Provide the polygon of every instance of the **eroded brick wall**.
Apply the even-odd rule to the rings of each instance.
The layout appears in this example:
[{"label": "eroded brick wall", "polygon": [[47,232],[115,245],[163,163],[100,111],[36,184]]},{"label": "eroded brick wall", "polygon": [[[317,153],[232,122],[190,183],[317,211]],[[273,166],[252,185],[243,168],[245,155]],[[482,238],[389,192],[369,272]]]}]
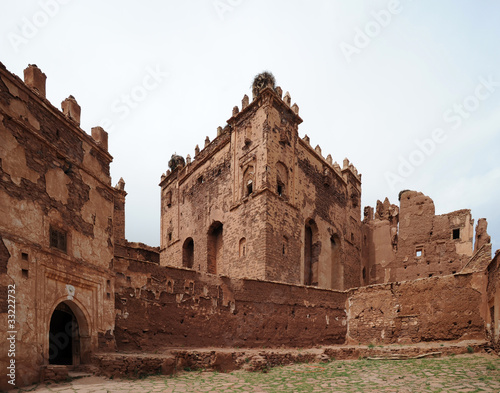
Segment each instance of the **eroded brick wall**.
[{"label": "eroded brick wall", "polygon": [[116,259],[116,328],[115,333],[118,349],[153,351],[167,347],[208,347],[212,346],[253,347],[265,346],[270,347],[288,346],[303,347],[344,343],[346,330],[345,307],[346,293],[260,281],[219,277],[189,270],[158,266],[154,264]]},{"label": "eroded brick wall", "polygon": [[429,341],[471,339],[485,339],[485,322],[481,312],[483,302],[482,293],[485,283],[484,273],[470,273],[422,279],[397,283],[375,285],[351,290],[348,296],[348,343],[370,343],[379,344],[402,343],[413,343]]},{"label": "eroded brick wall", "polygon": [[[365,284],[392,282],[453,274],[461,271],[473,255],[473,240],[474,228],[470,210],[464,209],[441,215],[435,215],[435,208],[432,199],[419,192],[409,190],[400,193],[400,207],[390,204],[387,198],[383,203],[378,201],[374,217],[373,209],[369,207],[365,208],[365,217],[363,227],[363,241],[362,264],[366,270],[367,278]],[[482,221],[481,227],[485,241],[489,242],[485,227],[486,223]]]},{"label": "eroded brick wall", "polygon": [[486,317],[488,334],[494,346],[498,349],[500,349],[500,251],[497,250],[496,254],[487,269],[488,280],[487,291],[487,313]]},{"label": "eroded brick wall", "polygon": [[[112,332],[114,324],[113,277],[109,269],[113,258],[113,190],[110,185],[109,165],[112,159],[105,143],[106,134],[101,129],[93,132],[100,141],[94,139],[79,127],[79,107],[74,98],[68,98],[62,106],[67,108],[62,113],[45,98],[45,76],[35,65],[26,69],[26,84],[0,64],[0,292],[6,296],[7,285],[15,285],[17,343],[16,348],[17,386],[37,381],[40,375],[40,366],[49,362],[49,325],[55,308],[63,301],[68,304],[79,324],[81,336],[79,362],[89,360],[89,353],[98,348],[98,333]],[[3,302],[0,306],[0,324],[7,327],[7,315]],[[0,352],[7,355],[8,342],[1,335]],[[8,358],[1,356],[0,366],[5,369]],[[0,389],[13,386],[4,386],[5,377],[0,383]]]}]

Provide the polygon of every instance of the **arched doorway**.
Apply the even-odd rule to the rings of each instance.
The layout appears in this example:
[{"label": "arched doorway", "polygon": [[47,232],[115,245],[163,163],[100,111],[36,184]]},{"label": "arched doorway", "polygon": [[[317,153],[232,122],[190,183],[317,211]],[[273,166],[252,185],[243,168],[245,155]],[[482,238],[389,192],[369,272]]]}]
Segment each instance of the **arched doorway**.
[{"label": "arched doorway", "polygon": [[183,245],[183,267],[189,268],[193,268],[194,260],[194,243],[193,239],[190,237],[185,240],[185,241]]},{"label": "arched doorway", "polygon": [[90,337],[88,333],[88,325],[84,315],[77,305],[70,301],[66,301],[58,304],[51,315],[49,327],[49,339],[48,362],[53,365],[77,365],[89,361],[90,351]]},{"label": "arched doorway", "polygon": [[223,248],[223,225],[220,221],[215,221],[210,227],[208,231],[207,258],[207,273],[217,274],[218,266],[222,258]]}]

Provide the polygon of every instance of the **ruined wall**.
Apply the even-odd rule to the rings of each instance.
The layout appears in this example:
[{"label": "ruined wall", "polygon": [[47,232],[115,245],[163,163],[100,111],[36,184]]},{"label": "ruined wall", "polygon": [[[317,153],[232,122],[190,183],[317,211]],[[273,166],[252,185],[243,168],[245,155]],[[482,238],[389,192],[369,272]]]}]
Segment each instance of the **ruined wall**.
[{"label": "ruined wall", "polygon": [[307,347],[343,343],[346,331],[345,307],[346,293],[247,279],[230,279],[185,269],[158,266],[154,264],[117,258],[115,265],[116,273],[116,342],[119,350],[159,351],[168,347],[208,347],[221,346],[230,347],[277,347],[282,346]]},{"label": "ruined wall", "polygon": [[488,281],[486,298],[487,296],[486,324],[489,337],[496,349],[500,349],[500,252],[498,249],[495,256],[487,268],[487,273]]},{"label": "ruined wall", "polygon": [[485,323],[482,312],[485,277],[483,273],[471,273],[421,279],[406,282],[374,285],[348,291],[348,328],[347,339],[348,343],[368,343],[379,344],[410,343],[445,340],[485,339]]},{"label": "ruined wall", "polygon": [[473,222],[470,211],[465,209],[442,215],[436,215],[433,200],[422,193],[413,191],[405,191],[400,194],[400,207],[390,204],[387,198],[383,203],[378,200],[375,218],[371,208],[365,208],[365,216],[363,228],[364,245],[362,265],[368,270],[368,279],[366,283],[373,283],[394,282],[413,279],[451,274],[461,271],[473,255]]},{"label": "ruined wall", "polygon": [[[109,165],[112,159],[107,150],[107,134],[100,128],[92,130],[94,139],[79,128],[79,106],[71,96],[65,101],[63,114],[45,99],[45,75],[34,65],[25,70],[26,84],[0,64],[0,292],[5,294],[8,285],[15,285],[16,327],[16,383],[20,385],[37,381],[40,365],[49,363],[49,327],[52,314],[58,303],[65,302],[75,315],[81,331],[81,361],[88,360],[90,352],[98,348],[98,335],[113,331],[114,324],[112,286],[113,276],[109,271],[113,256],[112,222],[113,214],[113,190],[110,186]],[[0,325],[7,326],[6,308],[1,306]],[[4,338],[0,342],[0,353],[7,354],[8,342]],[[2,354],[0,365],[5,370],[7,360]]]},{"label": "ruined wall", "polygon": [[[282,99],[280,88],[266,88],[260,92],[259,97],[249,104],[248,97],[244,96],[241,113],[236,106],[226,128],[218,130],[218,136],[211,144],[207,138],[204,150],[195,149],[195,161],[188,157],[185,165],[178,165],[162,177],[162,207],[161,264],[188,268],[235,277],[261,279],[339,289],[354,287],[360,284],[361,234],[360,217],[361,177],[347,159],[342,169],[328,156],[325,160],[319,147],[312,149],[308,142],[298,138],[298,126],[302,121],[298,115],[298,105],[291,106],[288,92]],[[306,245],[306,233],[308,229],[312,233],[310,243]],[[208,262],[217,258],[217,264]]]}]

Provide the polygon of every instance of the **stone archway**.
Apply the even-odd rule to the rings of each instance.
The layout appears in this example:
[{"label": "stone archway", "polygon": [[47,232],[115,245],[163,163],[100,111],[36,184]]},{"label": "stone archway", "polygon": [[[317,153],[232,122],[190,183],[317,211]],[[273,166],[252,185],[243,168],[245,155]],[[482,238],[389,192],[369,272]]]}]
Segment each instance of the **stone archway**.
[{"label": "stone archway", "polygon": [[81,309],[73,301],[63,301],[57,305],[51,315],[49,326],[49,334],[48,363],[52,365],[71,365],[75,366],[80,364],[89,362],[91,346],[87,319]]}]

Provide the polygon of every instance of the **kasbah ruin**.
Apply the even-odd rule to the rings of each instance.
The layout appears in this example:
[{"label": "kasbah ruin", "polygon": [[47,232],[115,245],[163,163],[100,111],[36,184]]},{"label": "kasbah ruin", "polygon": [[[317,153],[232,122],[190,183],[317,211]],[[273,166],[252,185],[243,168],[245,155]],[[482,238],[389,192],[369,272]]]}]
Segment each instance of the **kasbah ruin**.
[{"label": "kasbah ruin", "polygon": [[[86,370],[108,376],[130,376],[160,372],[168,375],[186,367],[225,371],[243,368],[254,370],[295,361],[358,358],[378,349],[378,355],[424,355],[435,350],[445,355],[468,350],[498,352],[500,328],[500,253],[493,255],[484,217],[475,222],[468,208],[437,216],[432,198],[418,191],[401,190],[398,201],[377,201],[376,207],[361,207],[361,173],[345,158],[341,165],[311,146],[308,137],[299,138],[299,108],[267,72],[255,77],[250,98],[245,94],[239,107],[235,105],[228,123],[190,157],[172,156],[168,171],[158,179],[161,190],[161,246],[156,248],[125,239],[125,181],[111,184],[108,134],[100,127],[92,128],[90,135],[80,128],[80,107],[72,95],[61,103],[61,111],[46,99],[46,75],[34,64],[24,69],[24,81],[0,65],[0,260],[1,390],[44,381],[64,380],[76,370]],[[253,348],[261,348],[257,355],[244,354]],[[302,354],[291,350],[304,347]]]}]

